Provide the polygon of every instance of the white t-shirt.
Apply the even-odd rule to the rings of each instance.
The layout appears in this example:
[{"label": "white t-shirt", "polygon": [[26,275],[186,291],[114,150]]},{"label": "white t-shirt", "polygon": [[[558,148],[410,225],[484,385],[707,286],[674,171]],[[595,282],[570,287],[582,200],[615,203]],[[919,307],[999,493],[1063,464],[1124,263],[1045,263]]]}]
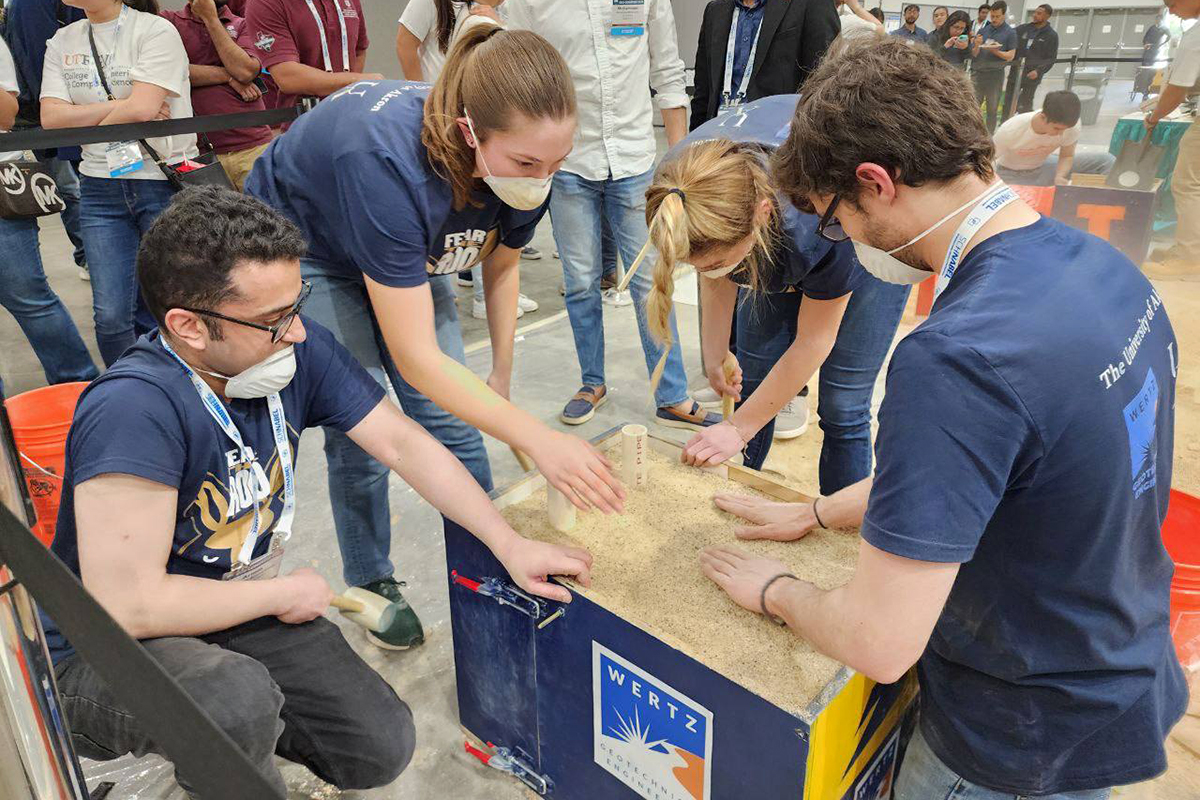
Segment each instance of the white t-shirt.
[{"label": "white t-shirt", "polygon": [[[176,28],[166,19],[124,6],[118,19],[94,26],[96,47],[104,64],[105,74],[115,99],[125,99],[131,95],[133,81],[152,84],[168,90],[167,102],[172,120],[192,117],[188,57]],[[101,102],[107,99],[92,60],[87,20],[81,20],[60,29],[47,44],[41,98],[54,98],[80,105]],[[195,133],[148,139],[149,144],[170,164],[198,156]],[[111,178],[106,156],[107,144],[84,145],[80,172],[88,177]],[[147,153],[141,168],[120,176],[129,179],[166,179]]]},{"label": "white t-shirt", "polygon": [[[19,92],[19,86],[16,74],[14,61],[6,43],[0,38],[0,90],[15,94]],[[10,151],[8,152],[0,152],[0,162],[5,162],[19,160],[24,156],[24,151]]]},{"label": "white t-shirt", "polygon": [[1038,134],[1033,131],[1032,121],[1038,112],[1028,112],[1013,116],[1001,125],[993,137],[996,154],[996,163],[1008,169],[1020,171],[1037,169],[1045,162],[1048,156],[1060,148],[1077,144],[1082,130],[1080,123],[1060,134]]},{"label": "white t-shirt", "polygon": [[1200,22],[1195,22],[1182,36],[1177,47],[1168,77],[1168,84],[1189,88],[1200,87]]},{"label": "white t-shirt", "polygon": [[418,52],[423,81],[433,83],[442,70],[448,53],[461,29],[464,18],[470,16],[467,2],[455,3],[455,21],[445,54],[440,50],[437,32],[437,14],[434,0],[410,0],[398,22],[421,40]]},{"label": "white t-shirt", "polygon": [[842,38],[847,39],[864,35],[878,35],[881,28],[859,17],[846,6],[842,5],[839,12],[840,34]]}]

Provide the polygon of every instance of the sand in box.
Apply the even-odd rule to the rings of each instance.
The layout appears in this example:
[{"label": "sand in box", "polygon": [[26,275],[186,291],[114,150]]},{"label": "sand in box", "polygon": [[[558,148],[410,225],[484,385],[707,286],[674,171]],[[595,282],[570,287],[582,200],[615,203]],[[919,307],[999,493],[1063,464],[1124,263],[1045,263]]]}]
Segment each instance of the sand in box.
[{"label": "sand in box", "polygon": [[[702,548],[729,543],[748,552],[782,561],[799,577],[825,590],[848,582],[854,570],[859,540],[852,532],[815,530],[796,542],[738,541],[733,534],[738,519],[716,508],[711,498],[719,492],[758,494],[747,487],[714,474],[688,467],[652,451],[648,486],[628,491],[624,515],[579,512],[577,525],[567,534],[552,529],[547,514],[545,488],[501,513],[518,532],[535,539],[587,547],[594,557],[591,589],[577,589],[578,593],[787,711],[800,714],[835,675],[842,665],[820,654],[792,632],[738,606],[701,572],[698,559]],[[605,452],[615,465],[620,463],[620,446]]]}]

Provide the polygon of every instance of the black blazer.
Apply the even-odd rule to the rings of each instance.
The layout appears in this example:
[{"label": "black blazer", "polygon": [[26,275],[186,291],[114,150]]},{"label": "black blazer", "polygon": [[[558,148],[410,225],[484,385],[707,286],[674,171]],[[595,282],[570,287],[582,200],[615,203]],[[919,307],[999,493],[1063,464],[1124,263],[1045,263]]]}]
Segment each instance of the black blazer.
[{"label": "black blazer", "polygon": [[[746,101],[773,95],[795,93],[840,31],[840,26],[834,0],[767,0],[747,93]],[[695,61],[694,93],[691,103],[691,130],[716,116],[724,83],[724,66],[735,0],[710,0],[704,12]]]}]

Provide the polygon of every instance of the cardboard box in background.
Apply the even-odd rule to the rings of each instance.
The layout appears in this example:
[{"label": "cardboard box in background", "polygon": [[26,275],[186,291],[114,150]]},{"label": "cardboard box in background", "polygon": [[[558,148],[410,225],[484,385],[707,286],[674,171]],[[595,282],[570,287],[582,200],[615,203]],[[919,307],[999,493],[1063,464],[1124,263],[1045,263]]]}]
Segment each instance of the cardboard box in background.
[{"label": "cardboard box in background", "polygon": [[1074,175],[1070,184],[1055,187],[1050,216],[1104,239],[1121,251],[1136,265],[1140,265],[1148,254],[1153,227],[1156,194],[1162,181],[1156,179],[1149,188],[1142,190],[1110,187],[1105,184],[1105,175]]}]

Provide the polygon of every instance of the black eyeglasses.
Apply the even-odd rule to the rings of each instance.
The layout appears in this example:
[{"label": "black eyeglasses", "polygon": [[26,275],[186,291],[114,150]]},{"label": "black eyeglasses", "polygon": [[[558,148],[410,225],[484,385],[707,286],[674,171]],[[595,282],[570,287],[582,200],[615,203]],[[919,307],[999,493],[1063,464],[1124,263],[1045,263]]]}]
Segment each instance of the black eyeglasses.
[{"label": "black eyeglasses", "polygon": [[844,230],[840,221],[836,218],[835,213],[840,201],[840,195],[835,195],[820,219],[816,231],[821,238],[834,243],[845,241],[850,237]]},{"label": "black eyeglasses", "polygon": [[271,340],[273,344],[281,341],[287,333],[311,293],[312,285],[307,281],[302,281],[302,288],[295,302],[288,312],[275,325],[266,325],[239,319],[208,310],[180,307],[184,310],[194,313],[271,333]]}]

